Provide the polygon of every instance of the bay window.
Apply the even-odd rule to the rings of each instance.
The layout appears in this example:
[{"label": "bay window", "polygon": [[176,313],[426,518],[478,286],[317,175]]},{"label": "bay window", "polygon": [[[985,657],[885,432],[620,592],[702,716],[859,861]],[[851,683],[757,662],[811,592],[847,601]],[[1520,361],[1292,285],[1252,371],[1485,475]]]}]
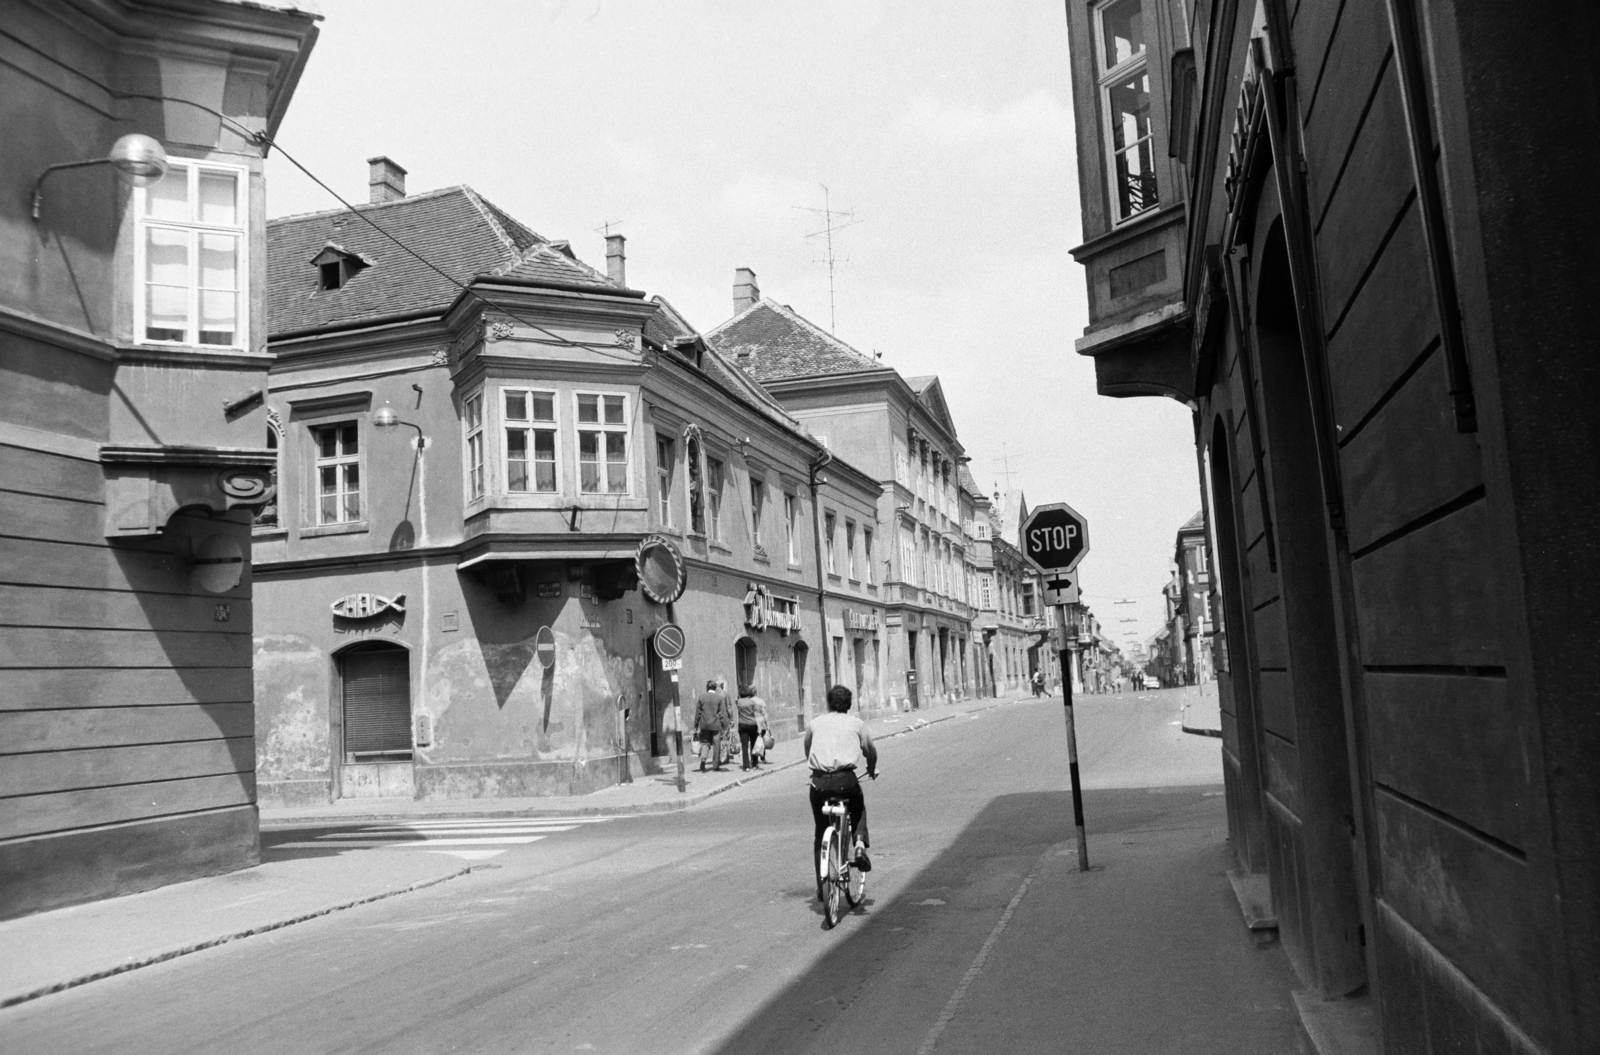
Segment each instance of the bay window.
[{"label": "bay window", "polygon": [[1114,223],[1122,221],[1159,204],[1151,120],[1151,90],[1147,56],[1144,0],[1111,0],[1095,9],[1097,74]]},{"label": "bay window", "polygon": [[579,490],[585,494],[627,494],[629,490],[628,434],[627,397],[622,395],[577,393],[577,409],[579,460]]},{"label": "bay window", "polygon": [[557,441],[556,400],[553,392],[502,388],[503,406],[505,488],[512,493],[557,493]]},{"label": "bay window", "polygon": [[139,342],[243,349],[247,344],[245,269],[248,233],[247,173],[245,169],[172,159],[163,178],[139,192],[136,204],[137,238],[135,251],[139,288],[135,298],[135,332]]}]

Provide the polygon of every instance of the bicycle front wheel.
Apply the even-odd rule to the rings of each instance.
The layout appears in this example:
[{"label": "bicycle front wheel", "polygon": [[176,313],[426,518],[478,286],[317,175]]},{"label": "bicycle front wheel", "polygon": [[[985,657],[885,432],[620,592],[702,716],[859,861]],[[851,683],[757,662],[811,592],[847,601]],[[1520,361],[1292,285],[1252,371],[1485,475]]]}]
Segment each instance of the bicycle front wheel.
[{"label": "bicycle front wheel", "polygon": [[851,907],[858,907],[864,902],[867,878],[865,873],[858,867],[852,857],[847,863],[845,873],[844,896]]}]

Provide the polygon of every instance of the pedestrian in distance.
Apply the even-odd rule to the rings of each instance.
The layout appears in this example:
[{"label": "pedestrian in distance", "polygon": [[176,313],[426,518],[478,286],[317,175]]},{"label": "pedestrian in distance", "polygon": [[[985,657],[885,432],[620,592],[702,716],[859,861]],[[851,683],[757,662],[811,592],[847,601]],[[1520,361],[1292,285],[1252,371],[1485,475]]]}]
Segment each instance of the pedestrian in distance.
[{"label": "pedestrian in distance", "polygon": [[766,719],[766,704],[757,694],[753,685],[742,685],[739,689],[739,699],[737,705],[738,725],[743,771],[756,767],[758,754],[756,746],[758,739],[763,735]]},{"label": "pedestrian in distance", "polygon": [[739,741],[737,729],[738,708],[734,697],[729,693],[726,678],[718,678],[718,691],[722,698],[719,741],[718,763],[729,762],[739,753]]},{"label": "pedestrian in distance", "polygon": [[725,694],[718,691],[718,680],[714,678],[707,681],[706,690],[697,698],[695,718],[696,735],[700,746],[700,771],[704,773],[708,759],[712,761],[716,770],[722,770],[722,761],[719,751],[718,739],[727,726],[727,703]]},{"label": "pedestrian in distance", "polygon": [[1035,671],[1032,678],[1032,685],[1035,698],[1041,697],[1044,692],[1044,676],[1042,671]]}]

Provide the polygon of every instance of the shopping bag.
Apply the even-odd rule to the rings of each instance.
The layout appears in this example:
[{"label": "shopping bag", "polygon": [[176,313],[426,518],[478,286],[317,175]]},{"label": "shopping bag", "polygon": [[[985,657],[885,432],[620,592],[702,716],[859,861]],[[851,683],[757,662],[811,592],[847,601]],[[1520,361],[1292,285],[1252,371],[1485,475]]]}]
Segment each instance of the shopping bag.
[{"label": "shopping bag", "polygon": [[764,731],[762,735],[763,753],[772,749],[775,743],[775,739],[770,731]]},{"label": "shopping bag", "polygon": [[691,741],[690,748],[691,754],[697,758],[701,755],[702,745],[701,741],[697,737]]}]

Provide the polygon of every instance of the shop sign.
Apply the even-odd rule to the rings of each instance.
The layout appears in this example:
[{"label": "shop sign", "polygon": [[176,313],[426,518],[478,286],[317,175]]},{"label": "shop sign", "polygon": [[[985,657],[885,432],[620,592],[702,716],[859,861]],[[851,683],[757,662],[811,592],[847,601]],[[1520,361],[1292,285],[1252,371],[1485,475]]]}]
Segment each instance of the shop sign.
[{"label": "shop sign", "polygon": [[750,583],[744,601],[746,625],[756,630],[777,629],[785,634],[800,630],[799,611],[799,596],[785,597],[772,594],[764,584]]},{"label": "shop sign", "polygon": [[845,625],[852,630],[870,631],[875,632],[880,628],[879,614],[871,609],[866,611],[850,609],[844,609]]},{"label": "shop sign", "polygon": [[398,613],[405,613],[405,595],[401,594],[391,598],[371,593],[358,593],[345,596],[331,603],[330,607],[334,615],[346,619],[366,619],[376,617],[391,609]]}]

